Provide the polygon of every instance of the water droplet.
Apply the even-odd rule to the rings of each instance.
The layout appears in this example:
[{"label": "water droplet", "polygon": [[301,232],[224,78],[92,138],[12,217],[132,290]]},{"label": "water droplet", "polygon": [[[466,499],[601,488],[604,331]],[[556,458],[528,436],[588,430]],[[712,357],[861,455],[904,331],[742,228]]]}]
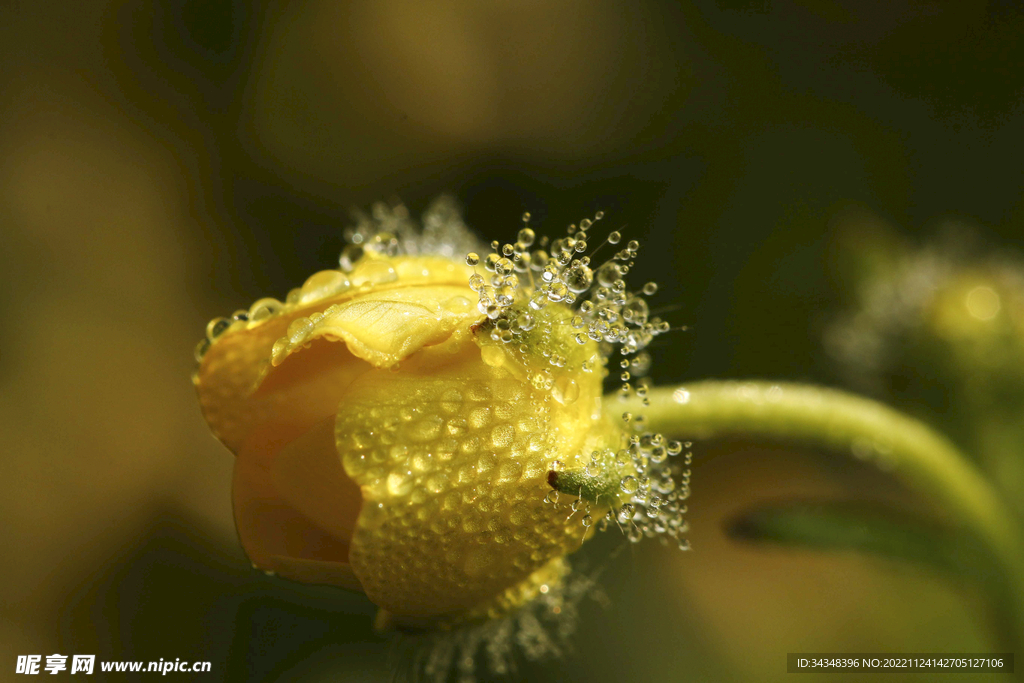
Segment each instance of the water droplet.
[{"label": "water droplet", "polygon": [[557,302],[562,301],[568,293],[568,288],[564,282],[558,281],[553,283],[547,295],[550,300]]},{"label": "water droplet", "polygon": [[506,285],[498,289],[496,298],[498,303],[503,306],[511,306],[515,300],[516,294],[516,288],[512,286]]},{"label": "water droplet", "polygon": [[638,483],[636,478],[631,475],[626,475],[620,483],[620,487],[623,492],[631,495],[637,492],[638,488]]},{"label": "water droplet", "polygon": [[485,364],[491,367],[501,367],[506,362],[506,354],[500,346],[492,345],[486,345],[481,348],[481,358]]},{"label": "water droplet", "polygon": [[658,285],[654,281],[646,283],[643,287],[643,293],[648,296],[654,295],[658,291]]},{"label": "water droplet", "polygon": [[528,331],[534,327],[535,321],[532,315],[527,312],[523,312],[515,318],[515,323],[519,330]]},{"label": "water droplet", "polygon": [[341,270],[348,272],[352,271],[365,254],[365,250],[363,246],[358,244],[351,244],[344,247],[339,258],[339,263]]},{"label": "water droplet", "polygon": [[351,287],[351,283],[344,273],[338,270],[323,270],[309,277],[302,286],[298,304],[304,304],[323,299],[343,293]]},{"label": "water droplet", "polygon": [[221,317],[210,320],[206,328],[206,335],[208,340],[213,341],[227,330],[232,325],[231,321],[226,318]]},{"label": "water droplet", "polygon": [[386,483],[387,489],[390,494],[398,496],[407,494],[412,490],[413,484],[413,477],[406,472],[393,472],[388,475]]},{"label": "water droplet", "polygon": [[466,262],[468,266],[476,266],[479,264],[480,260],[479,254],[475,252],[470,252],[466,257]]},{"label": "water droplet", "polygon": [[286,332],[286,336],[292,345],[298,345],[304,343],[309,335],[315,327],[313,322],[308,317],[302,317],[291,322]]},{"label": "water droplet", "polygon": [[596,272],[596,277],[598,284],[602,287],[611,287],[620,275],[620,266],[612,262],[608,262],[598,268]]},{"label": "water droplet", "polygon": [[579,398],[580,392],[580,387],[576,381],[568,377],[563,375],[554,382],[551,392],[553,398],[560,404],[567,405],[574,403]]},{"label": "water droplet", "polygon": [[377,260],[361,265],[352,275],[352,284],[357,286],[383,284],[396,281],[397,279],[397,273],[387,260]]},{"label": "water droplet", "polygon": [[633,297],[627,298],[627,300],[621,311],[622,318],[626,321],[638,325],[643,325],[647,323],[649,312],[648,306],[645,300],[639,297]]},{"label": "water droplet", "polygon": [[271,361],[273,365],[279,364],[285,357],[290,347],[289,338],[283,337],[274,342],[271,353]]},{"label": "water droplet", "polygon": [[571,292],[578,293],[582,293],[588,290],[593,281],[593,272],[589,267],[580,264],[576,264],[565,273],[565,281],[566,285]]},{"label": "water droplet", "polygon": [[620,521],[625,522],[631,520],[635,511],[635,506],[630,503],[625,503],[619,508],[618,515]]},{"label": "water droplet", "polygon": [[260,299],[253,303],[249,310],[248,317],[251,322],[260,322],[278,313],[283,305],[280,301],[270,297]]},{"label": "water droplet", "polygon": [[647,374],[650,370],[652,359],[650,355],[646,352],[640,352],[637,356],[633,358],[630,365],[634,376],[641,377]]},{"label": "water droplet", "polygon": [[211,344],[209,340],[204,338],[197,344],[194,350],[194,357],[196,362],[200,362],[206,353],[209,349]]}]

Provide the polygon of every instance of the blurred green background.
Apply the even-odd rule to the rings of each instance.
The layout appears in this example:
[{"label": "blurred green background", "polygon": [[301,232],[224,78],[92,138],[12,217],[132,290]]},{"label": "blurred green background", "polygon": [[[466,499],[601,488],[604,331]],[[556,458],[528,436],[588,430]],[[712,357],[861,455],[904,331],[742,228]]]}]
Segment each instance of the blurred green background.
[{"label": "blurred green background", "polygon": [[[361,599],[325,600],[317,592],[293,591],[251,572],[234,539],[229,499],[231,456],[207,433],[190,384],[193,348],[208,320],[298,285],[313,271],[335,265],[350,207],[399,196],[416,214],[441,192],[456,194],[470,225],[487,239],[509,239],[527,209],[536,228],[553,234],[597,210],[643,244],[634,284],[655,278],[661,287],[651,305],[688,332],[670,335],[652,349],[657,383],[749,376],[840,384],[840,375],[821,344],[825,328],[855,289],[842,275],[843,236],[883,228],[912,241],[926,239],[940,222],[971,225],[987,248],[1023,247],[1024,13],[1015,2],[784,0],[614,3],[545,1],[311,2],[1,0],[0,5],[0,509],[6,560],[0,573],[0,662],[11,678],[16,654],[96,654],[99,659],[212,660],[211,679],[389,681],[391,644],[371,632],[372,607]],[[509,680],[784,680],[787,651],[994,651],[990,615],[975,589],[921,568],[864,556],[752,548],[726,539],[721,524],[739,509],[784,495],[887,501],[922,509],[886,476],[853,463],[837,465],[813,453],[730,442],[696,445],[690,554],[646,542],[610,558],[611,533],[580,554],[592,571],[602,568],[610,606],[588,605],[570,653],[560,660],[522,666]]]}]

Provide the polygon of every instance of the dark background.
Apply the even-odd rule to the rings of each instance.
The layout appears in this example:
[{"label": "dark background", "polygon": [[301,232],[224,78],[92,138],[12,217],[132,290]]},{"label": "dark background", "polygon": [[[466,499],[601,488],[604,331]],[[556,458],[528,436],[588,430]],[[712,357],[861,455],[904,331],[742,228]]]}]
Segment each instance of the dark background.
[{"label": "dark background", "polygon": [[[190,389],[191,353],[208,320],[298,285],[310,272],[335,265],[350,208],[398,197],[416,214],[441,192],[453,193],[465,207],[467,222],[485,239],[509,239],[528,210],[537,229],[554,234],[596,210],[642,245],[633,285],[655,278],[666,319],[691,329],[665,337],[653,350],[655,380],[664,385],[702,378],[757,377],[836,383],[838,376],[821,345],[822,329],[851,293],[835,265],[844,248],[837,236],[881,224],[911,239],[927,240],[939,222],[967,223],[991,246],[1022,247],[1023,15],[1016,2],[902,2],[821,0],[642,3],[522,1],[244,3],[218,0],[76,2],[0,1],[0,245],[0,511],[5,544],[0,633],[7,668],[18,654],[96,654],[99,659],[209,659],[216,679],[387,680],[389,643],[371,634],[369,603],[297,592],[252,574],[235,544],[229,506],[231,456],[209,437]],[[761,551],[733,545],[719,531],[722,518],[753,500],[786,494],[902,499],[904,494],[875,472],[822,465],[814,455],[728,443],[697,450],[692,516],[694,552],[684,555],[647,543],[607,560],[611,537],[583,554],[590,568],[604,566],[611,607],[587,606],[573,654],[547,664],[524,666],[513,680],[778,680],[784,676],[786,651],[983,651],[995,648],[978,595],[923,570],[858,556]]]}]

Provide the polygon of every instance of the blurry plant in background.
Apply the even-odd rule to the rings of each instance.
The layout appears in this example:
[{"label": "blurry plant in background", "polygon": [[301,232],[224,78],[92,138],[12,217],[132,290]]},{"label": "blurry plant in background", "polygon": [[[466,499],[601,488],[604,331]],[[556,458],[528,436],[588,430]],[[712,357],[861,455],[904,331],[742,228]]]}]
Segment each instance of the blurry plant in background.
[{"label": "blurry plant in background", "polygon": [[938,227],[936,238],[918,247],[910,244],[884,222],[863,213],[860,219],[848,215],[836,240],[841,278],[849,284],[850,309],[826,331],[827,348],[836,357],[849,385],[895,404],[944,430],[972,456],[1020,517],[1024,515],[1024,275],[1024,259],[1018,251],[990,249],[979,237],[977,228],[963,221],[947,221]]},{"label": "blurry plant in background", "polygon": [[[0,433],[0,513],[11,555],[0,576],[1,655],[93,652],[108,659],[209,658],[225,680],[386,679],[387,644],[371,634],[372,607],[360,598],[326,611],[321,592],[282,587],[251,572],[234,538],[229,501],[231,459],[205,433],[188,381],[197,318],[208,319],[266,292],[285,292],[308,273],[335,264],[348,207],[399,194],[416,214],[442,191],[454,191],[465,204],[467,222],[488,238],[510,234],[525,209],[546,226],[570,222],[602,208],[649,246],[637,281],[659,280],[658,305],[679,306],[669,319],[694,331],[650,347],[659,382],[676,385],[701,377],[768,377],[818,383],[835,381],[835,357],[821,352],[820,339],[839,308],[858,309],[855,281],[885,281],[878,264],[919,261],[902,243],[926,244],[932,216],[967,215],[978,222],[978,254],[1021,250],[1022,15],[1016,2],[856,2],[512,3],[444,2],[429,12],[418,3],[267,3],[124,0],[69,3],[0,2]],[[953,571],[954,582],[928,569],[854,553],[817,554],[789,547],[735,543],[724,527],[765,538],[766,525],[735,515],[788,497],[908,510],[924,520],[945,515],[857,458],[823,458],[814,449],[731,438],[701,441],[694,460],[691,554],[641,543],[607,564],[601,538],[581,552],[583,562],[602,565],[611,608],[584,607],[574,653],[516,673],[527,680],[661,680],[685,672],[694,680],[782,680],[786,651],[991,650],[998,641],[971,566]],[[988,271],[992,257],[959,258],[946,271],[982,272],[949,289],[948,306],[915,305],[935,322],[889,330],[858,313],[838,335],[879,339],[887,355],[868,391],[945,430],[1014,507],[1014,388],[1003,360],[1012,357],[1009,286]],[[832,251],[834,219],[848,200],[869,207],[900,228],[868,249],[854,248],[875,218],[853,222],[844,247]],[[984,321],[961,312],[973,290],[973,310],[984,317],[995,307],[984,287],[998,294],[1000,337],[985,337]],[[831,259],[868,253],[830,281]]]}]

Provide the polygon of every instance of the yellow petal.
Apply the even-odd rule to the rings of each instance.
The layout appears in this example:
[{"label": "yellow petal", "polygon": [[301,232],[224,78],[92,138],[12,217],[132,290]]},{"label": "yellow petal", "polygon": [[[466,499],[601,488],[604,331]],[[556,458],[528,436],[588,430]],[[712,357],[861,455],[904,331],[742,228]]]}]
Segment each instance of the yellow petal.
[{"label": "yellow petal", "polygon": [[360,489],[345,473],[335,447],[334,420],[333,414],[279,450],[269,463],[269,474],[272,485],[284,501],[319,527],[339,540],[346,542],[351,539],[362,502]]},{"label": "yellow petal", "polygon": [[[244,440],[271,422],[308,428],[333,411],[332,397],[342,392],[352,376],[369,368],[365,363],[351,363],[352,355],[375,364],[392,364],[420,347],[441,342],[464,318],[468,326],[475,313],[469,303],[475,296],[466,283],[471,270],[447,259],[432,257],[401,257],[386,260],[393,279],[378,283],[380,260],[366,259],[349,275],[352,285],[344,289],[324,289],[321,277],[311,277],[293,304],[283,304],[280,312],[259,320],[234,323],[210,345],[194,377],[201,407],[213,433],[236,454]],[[293,344],[288,336],[290,326],[335,306],[323,327],[309,326],[310,334]],[[344,340],[346,345],[329,344],[327,349],[304,348],[308,342],[331,337]],[[404,313],[390,316],[380,307],[391,294]],[[440,329],[428,329],[428,318],[440,314]],[[281,355],[276,369],[271,363],[276,344]],[[403,321],[410,323],[410,340],[404,340]],[[373,320],[377,319],[386,326],[378,330]],[[295,356],[289,364],[283,364],[283,357]]]},{"label": "yellow petal", "polygon": [[[350,561],[369,598],[394,615],[417,617],[448,615],[481,609],[555,559],[579,547],[587,530],[581,526],[584,509],[572,516],[566,504],[557,509],[543,501],[550,488],[546,480],[551,461],[561,454],[587,450],[617,440],[605,423],[591,418],[592,407],[601,387],[599,377],[583,386],[581,399],[568,406],[553,401],[549,390],[538,390],[505,367],[484,364],[475,335],[465,334],[436,347],[425,348],[402,363],[400,371],[372,370],[354,381],[338,406],[337,443],[348,474],[362,486],[363,508],[352,542]],[[593,510],[595,517],[606,510]]]},{"label": "yellow petal", "polygon": [[272,361],[275,366],[282,364],[292,354],[301,350],[304,345],[321,338],[345,343],[352,354],[376,367],[391,367],[422,348],[444,342],[460,326],[466,329],[479,315],[468,297],[474,295],[465,284],[458,286],[438,285],[368,293],[355,299],[328,307],[321,316],[297,319],[290,327],[295,333],[284,336],[274,347]]},{"label": "yellow petal", "polygon": [[[391,366],[423,347],[444,342],[458,328],[467,328],[476,317],[471,309],[465,271],[446,260],[412,257],[389,260],[388,271],[402,275],[381,283],[379,264],[371,261],[352,274],[356,287],[340,288],[337,273],[323,272],[308,280],[296,302],[267,319],[233,325],[210,346],[195,378],[204,413],[216,435],[236,453],[234,496],[235,517],[243,547],[256,566],[300,581],[325,582],[357,589],[359,585],[348,564],[349,544],[362,503],[360,488],[345,474],[335,447],[334,428],[336,407],[355,379],[378,366]],[[289,336],[301,327],[302,337]]]},{"label": "yellow petal", "polygon": [[233,487],[233,506],[240,540],[247,554],[254,564],[263,569],[275,569],[274,555],[314,559],[348,565],[349,545],[316,526],[309,518],[297,511],[272,485],[270,473],[256,458],[238,458],[235,464]]}]

